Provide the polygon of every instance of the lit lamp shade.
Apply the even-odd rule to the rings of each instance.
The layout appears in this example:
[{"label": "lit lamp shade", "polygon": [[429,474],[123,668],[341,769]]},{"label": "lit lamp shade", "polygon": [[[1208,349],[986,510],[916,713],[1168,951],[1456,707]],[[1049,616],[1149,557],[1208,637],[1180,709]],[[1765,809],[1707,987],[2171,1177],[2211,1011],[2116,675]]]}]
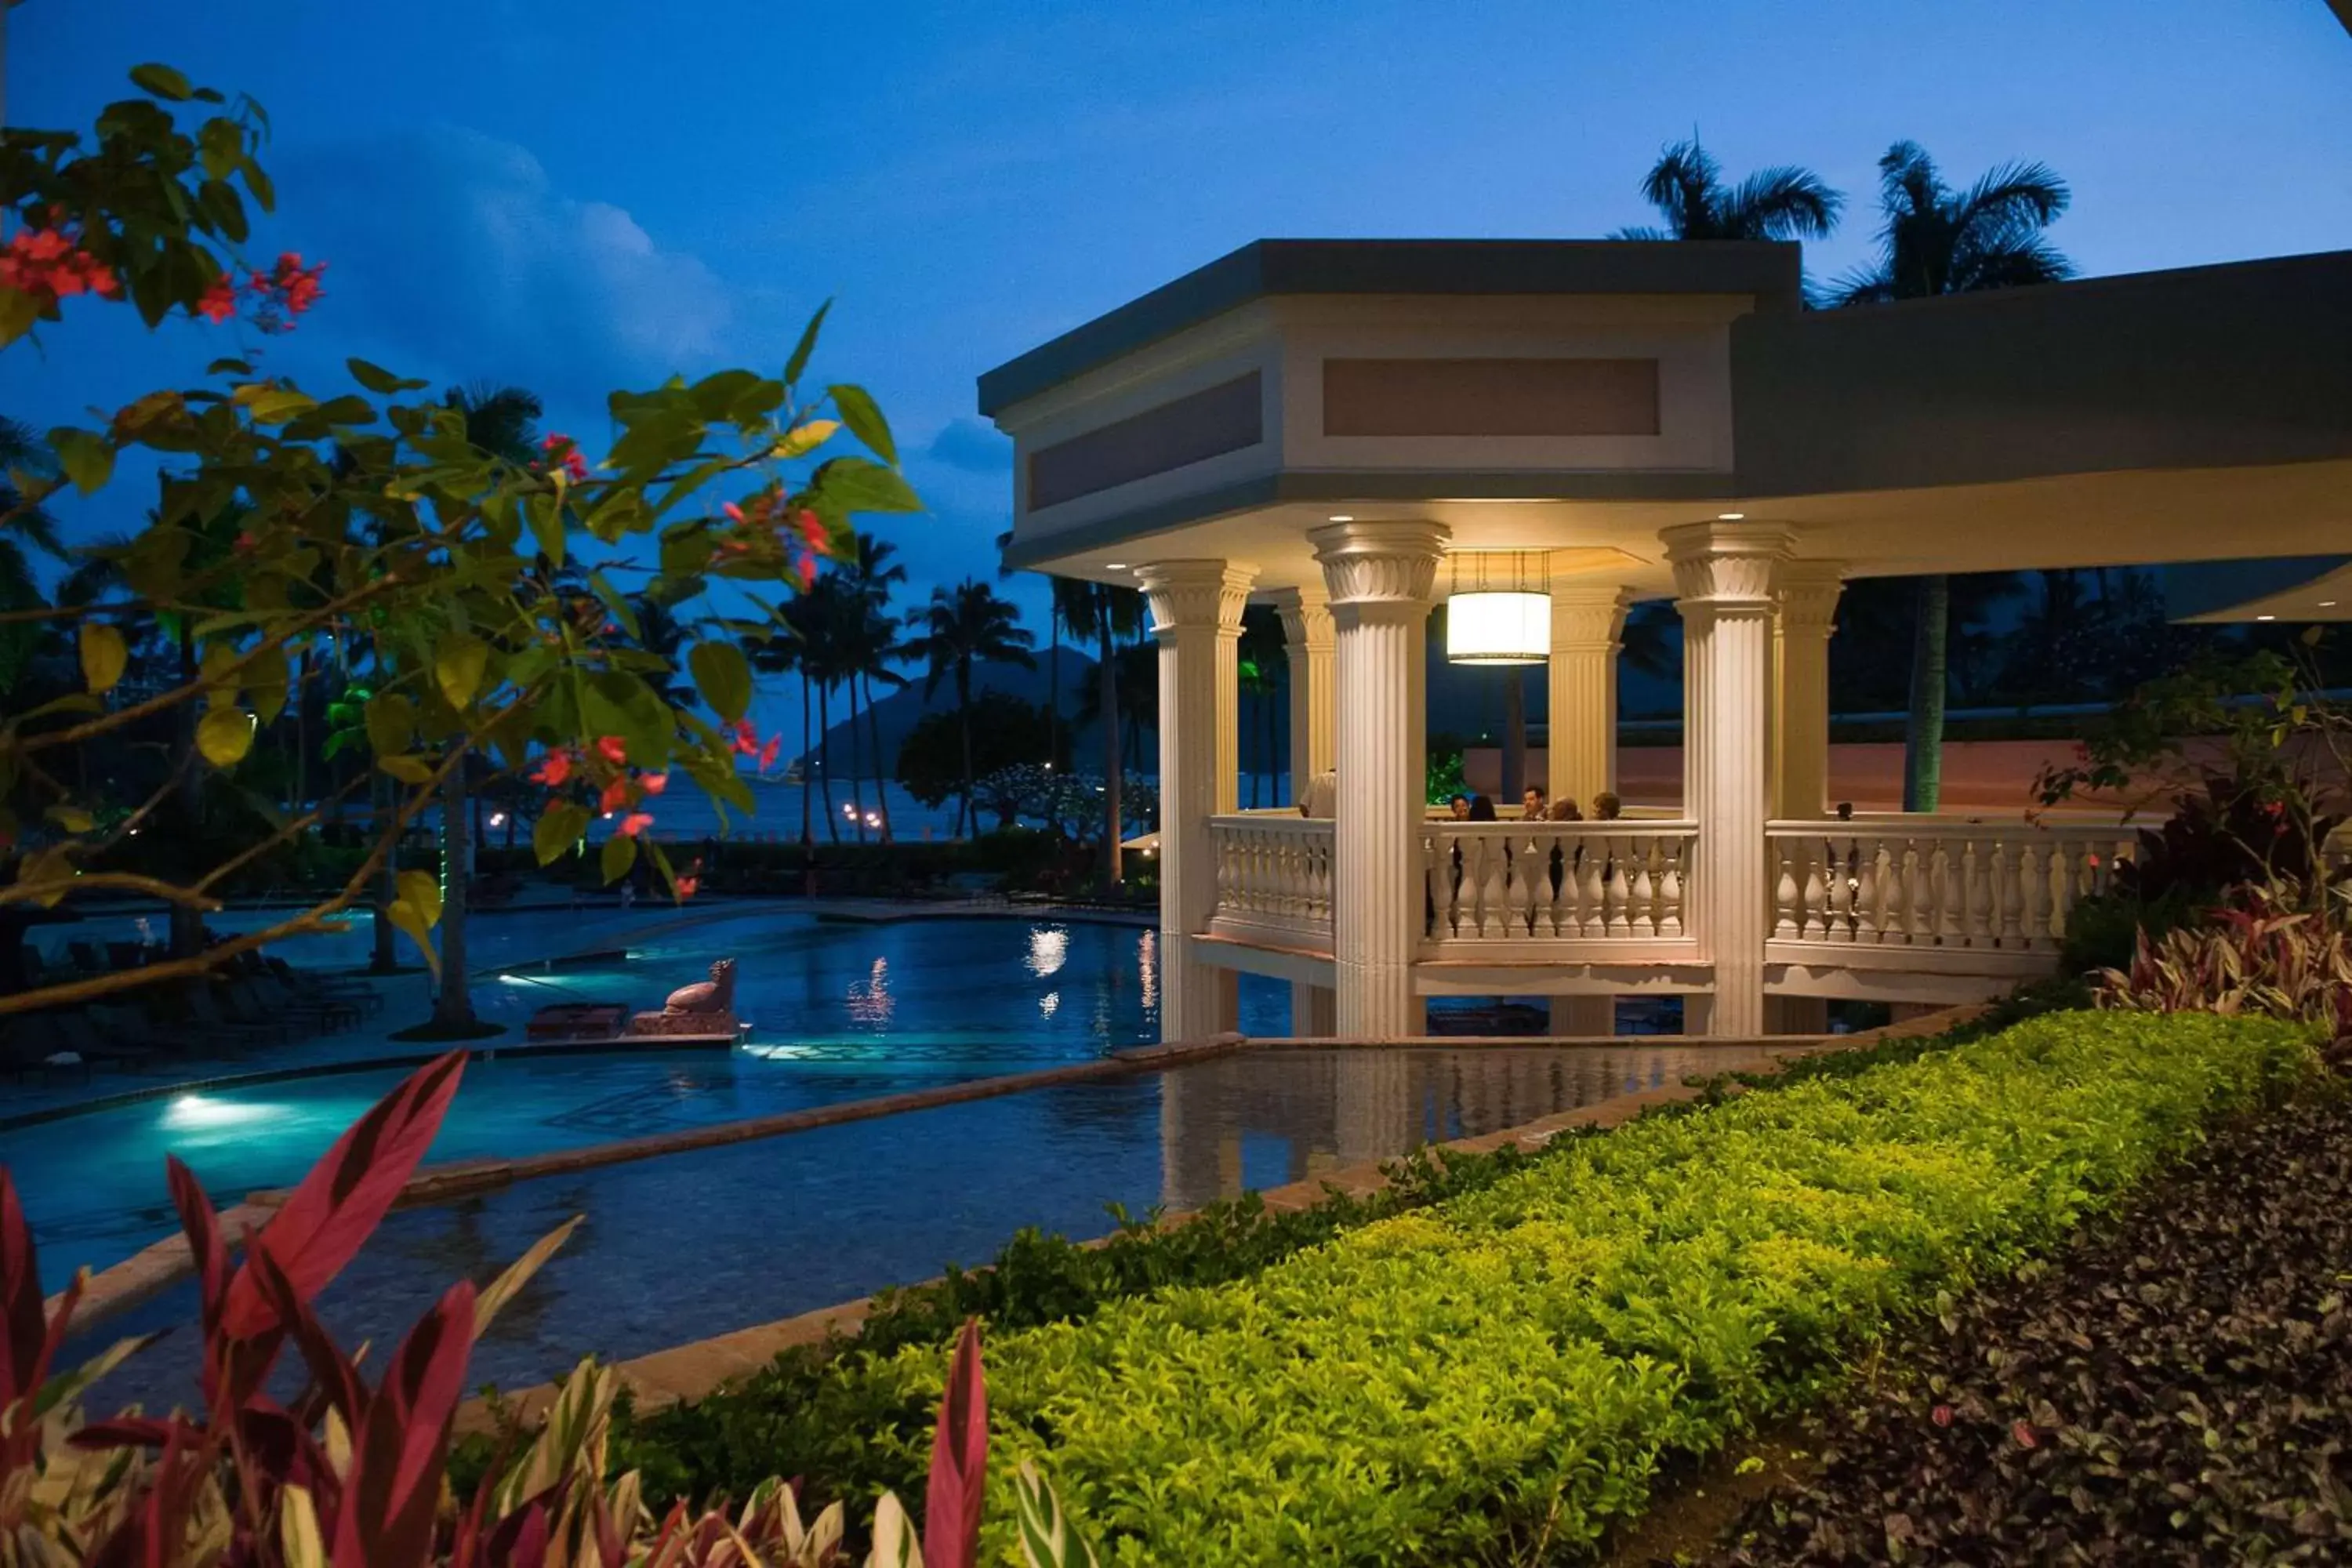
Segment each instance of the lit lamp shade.
[{"label": "lit lamp shade", "polygon": [[1550,644],[1550,595],[1542,593],[1479,591],[1454,594],[1447,600],[1446,656],[1450,663],[1483,666],[1526,665],[1546,663]]}]

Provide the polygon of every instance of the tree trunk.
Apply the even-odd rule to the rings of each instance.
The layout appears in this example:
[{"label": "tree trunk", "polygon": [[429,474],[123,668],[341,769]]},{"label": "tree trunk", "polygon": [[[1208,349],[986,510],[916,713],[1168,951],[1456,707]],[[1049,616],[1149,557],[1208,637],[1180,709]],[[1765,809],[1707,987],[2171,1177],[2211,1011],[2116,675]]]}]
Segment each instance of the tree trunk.
[{"label": "tree trunk", "polygon": [[811,680],[804,666],[800,672],[803,693],[803,747],[801,756],[803,803],[801,837],[803,847],[813,847],[812,815],[814,784],[807,777],[812,750],[810,725],[812,710]]},{"label": "tree trunk", "polygon": [[834,809],[835,804],[831,792],[831,774],[829,761],[831,681],[821,681],[818,686],[819,717],[818,763],[829,842],[839,842],[838,819]]},{"label": "tree trunk", "polygon": [[310,653],[306,649],[296,658],[289,700],[293,711],[294,731],[291,815],[299,816],[307,804],[309,748],[306,699]]},{"label": "tree trunk", "polygon": [[866,816],[863,802],[865,773],[864,738],[859,724],[859,689],[856,674],[851,673],[845,683],[849,707],[848,726],[852,749],[852,804],[855,811],[857,840],[863,844],[867,839]]},{"label": "tree trunk", "polygon": [[957,662],[956,676],[960,735],[961,752],[961,794],[958,821],[958,836],[977,838],[977,819],[973,803],[975,779],[971,722],[970,663],[969,659]]},{"label": "tree trunk", "polygon": [[[388,847],[378,877],[378,892],[373,919],[373,944],[370,972],[380,974],[392,974],[398,968],[395,931],[387,913],[396,897],[399,843],[396,837]],[[373,827],[379,837],[388,832],[393,812],[386,801],[388,780],[378,770],[372,774],[370,784],[370,804],[375,807]]]},{"label": "tree trunk", "polygon": [[1938,809],[1948,671],[1949,578],[1938,574],[1922,578],[1919,584],[1906,737],[1904,810],[1931,814]]},{"label": "tree trunk", "polygon": [[1527,741],[1524,670],[1517,666],[1506,668],[1503,694],[1504,710],[1499,804],[1515,804],[1522,801],[1527,783]]},{"label": "tree trunk", "polygon": [[1049,607],[1050,634],[1048,722],[1047,731],[1048,754],[1045,760],[1050,768],[1060,762],[1058,733],[1061,718],[1059,689],[1061,636],[1062,623],[1058,609]]},{"label": "tree trunk", "polygon": [[442,810],[442,910],[437,931],[441,971],[433,1010],[433,1023],[446,1029],[474,1028],[478,1022],[471,1005],[467,952],[467,917],[468,905],[472,800],[467,775],[468,758],[462,754],[444,783]]},{"label": "tree trunk", "polygon": [[887,769],[882,759],[882,746],[877,712],[869,678],[866,679],[865,710],[875,771],[880,841],[886,843],[892,842],[893,835],[887,792],[890,770]]},{"label": "tree trunk", "polygon": [[1123,879],[1121,839],[1123,822],[1121,755],[1117,680],[1107,605],[1101,606],[1098,628],[1098,706],[1103,728],[1105,816],[1103,873],[1106,891],[1117,891]]},{"label": "tree trunk", "polygon": [[[178,772],[175,794],[183,831],[191,846],[201,842],[205,765],[197,753],[195,737],[202,704],[193,700],[179,703],[177,712],[178,731],[174,749]],[[202,911],[176,902],[170,906],[168,921],[170,956],[175,959],[194,958],[204,946]],[[198,668],[192,623],[184,613],[178,629],[179,684],[184,688],[196,680]]]}]

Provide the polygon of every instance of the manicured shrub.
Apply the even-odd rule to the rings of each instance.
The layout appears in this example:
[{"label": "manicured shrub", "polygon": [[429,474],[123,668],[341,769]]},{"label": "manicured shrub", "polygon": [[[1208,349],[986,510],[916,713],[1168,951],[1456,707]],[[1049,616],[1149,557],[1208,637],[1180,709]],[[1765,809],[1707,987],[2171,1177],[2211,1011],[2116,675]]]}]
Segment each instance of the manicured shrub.
[{"label": "manicured shrub", "polygon": [[[992,1351],[998,1441],[1051,1474],[1114,1562],[1456,1562],[1591,1543],[1612,1521],[1640,1511],[1661,1459],[1711,1451],[1731,1435],[1813,1399],[1842,1377],[1846,1353],[1944,1292],[2003,1276],[2194,1142],[2216,1115],[2253,1105],[2310,1061],[2306,1033],[2294,1026],[2209,1016],[2055,1016],[1962,1048],[1844,1079],[1825,1078],[1589,1139],[1479,1192],[1359,1228],[1236,1283],[1112,1302],[1087,1321],[1001,1335]],[[944,1364],[938,1351],[910,1349],[859,1379],[866,1414],[937,1398]],[[919,1475],[921,1445],[887,1418],[843,1445],[865,1474]]]}]

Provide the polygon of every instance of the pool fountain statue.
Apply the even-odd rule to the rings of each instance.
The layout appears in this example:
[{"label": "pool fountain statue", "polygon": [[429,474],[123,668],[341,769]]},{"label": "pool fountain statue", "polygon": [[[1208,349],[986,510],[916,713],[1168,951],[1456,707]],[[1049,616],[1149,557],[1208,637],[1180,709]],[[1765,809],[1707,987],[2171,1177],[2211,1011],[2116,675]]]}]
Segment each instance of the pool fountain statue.
[{"label": "pool fountain statue", "polygon": [[733,1007],[737,963],[732,957],[718,960],[711,965],[709,980],[683,986],[671,994],[660,1013],[639,1012],[631,1019],[628,1033],[633,1036],[720,1036],[731,1040],[739,1031]]}]

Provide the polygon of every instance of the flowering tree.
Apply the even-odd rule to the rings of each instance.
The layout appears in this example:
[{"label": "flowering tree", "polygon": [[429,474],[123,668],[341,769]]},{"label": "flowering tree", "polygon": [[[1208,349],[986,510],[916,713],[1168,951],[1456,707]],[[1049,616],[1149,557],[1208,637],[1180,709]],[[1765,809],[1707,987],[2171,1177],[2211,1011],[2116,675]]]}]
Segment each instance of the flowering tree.
[{"label": "flowering tree", "polygon": [[[646,832],[674,776],[692,781],[725,813],[752,806],[735,759],[766,751],[746,717],[753,686],[740,640],[777,631],[782,602],[849,546],[854,514],[915,510],[883,415],[857,385],[803,385],[824,312],[817,310],[779,375],[737,369],[609,398],[617,437],[600,458],[558,434],[528,461],[477,446],[459,410],[425,395],[425,384],[360,360],[348,361],[349,387],[307,388],[236,356],[214,361],[202,385],[138,395],[98,426],[49,431],[58,473],[14,475],[18,507],[106,488],[122,454],[142,449],[162,459],[161,501],[138,535],[100,552],[126,593],[91,606],[46,602],[5,616],[72,632],[86,689],[0,721],[0,912],[97,890],[151,895],[185,911],[216,909],[222,880],[268,847],[306,833],[368,775],[286,814],[268,841],[184,879],[122,868],[114,851],[198,769],[233,771],[304,681],[335,667],[367,691],[359,730],[374,772],[394,786],[367,859],[344,885],[264,929],[154,966],[0,996],[0,1016],[187,974],[270,941],[324,929],[363,897],[402,834],[438,796],[456,817],[482,777],[524,773],[550,793],[532,836],[542,864],[572,850],[596,813],[614,814],[620,829],[601,848],[608,881],[646,858],[679,898],[694,893],[695,868],[672,866]],[[10,129],[0,134],[0,205],[17,225],[0,261],[0,342],[16,344],[67,311],[127,302],[152,324],[177,313],[284,332],[323,298],[322,266],[289,254],[266,268],[239,263],[252,206],[275,199],[256,156],[267,124],[260,110],[146,65],[131,73],[142,95],[105,108],[92,135]],[[88,797],[62,761],[79,746],[162,714],[184,714],[189,744],[173,780],[126,811]],[[432,931],[463,894],[461,832],[439,877],[402,871],[388,912],[435,963]],[[194,656],[187,679],[127,696],[128,623],[172,617]],[[645,649],[633,602],[651,597],[678,619],[686,689],[670,660]],[[444,985],[462,988],[462,954],[449,952]]]}]

